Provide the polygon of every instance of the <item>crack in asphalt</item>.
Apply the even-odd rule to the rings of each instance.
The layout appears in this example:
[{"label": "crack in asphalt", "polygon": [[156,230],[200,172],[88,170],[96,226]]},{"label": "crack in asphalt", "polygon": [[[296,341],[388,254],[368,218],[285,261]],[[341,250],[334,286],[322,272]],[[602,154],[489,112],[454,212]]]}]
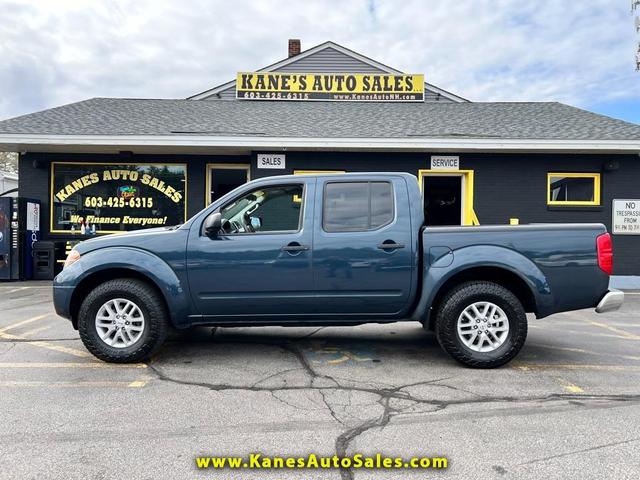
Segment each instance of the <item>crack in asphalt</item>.
[{"label": "crack in asphalt", "polygon": [[[249,385],[220,384],[179,379],[166,374],[154,361],[148,363],[149,370],[155,374],[159,380],[181,385],[205,388],[216,392],[237,391],[265,392],[282,404],[297,410],[310,410],[285,400],[278,392],[311,390],[319,393],[321,400],[329,414],[343,430],[334,440],[335,455],[340,458],[347,456],[351,447],[358,437],[373,429],[383,429],[397,416],[421,415],[441,411],[451,406],[493,403],[520,403],[565,401],[569,404],[579,407],[590,401],[629,402],[640,402],[640,395],[593,395],[569,393],[522,397],[518,396],[487,396],[459,387],[444,383],[453,376],[411,383],[398,386],[378,383],[374,385],[321,373],[316,370],[299,344],[321,331],[323,326],[305,335],[284,341],[252,341],[248,339],[239,340],[215,337],[217,342],[228,344],[245,344],[262,345],[279,348],[293,356],[297,361],[298,367],[285,369],[268,375]],[[360,404],[361,408],[379,404],[383,413],[352,425],[348,420],[355,417],[345,411],[352,406],[352,393],[365,393],[377,396],[376,401]],[[449,400],[420,398],[407,392],[408,388],[427,385],[436,386],[456,391],[475,397]],[[271,386],[261,385],[269,380],[300,369],[309,380],[303,384]],[[524,466],[567,456],[638,441],[640,437],[576,451],[567,452],[533,460],[515,466]],[[9,351],[19,343],[28,343],[41,341],[60,342],[79,340],[72,338],[0,340],[11,345]],[[348,394],[347,404],[336,404],[331,398],[330,392],[342,391]],[[340,468],[341,480],[353,480],[355,472],[351,469]],[[405,406],[394,406],[392,400],[408,402]],[[422,405],[430,408],[408,411],[417,405]],[[218,328],[213,328],[209,340],[218,333]],[[337,410],[340,406],[343,410],[342,414]]]},{"label": "crack in asphalt", "polygon": [[[231,341],[219,339],[224,343],[258,344],[282,348],[296,358],[301,367],[286,369],[267,376],[249,385],[220,384],[177,379],[165,373],[159,366],[149,363],[148,367],[156,375],[159,380],[181,385],[201,387],[217,392],[232,391],[266,392],[281,403],[298,410],[303,408],[285,401],[276,392],[311,390],[318,391],[331,417],[345,429],[335,438],[335,453],[340,458],[346,456],[352,443],[361,435],[372,429],[386,427],[395,416],[415,415],[438,412],[453,406],[492,403],[520,403],[565,401],[573,405],[582,406],[581,402],[598,401],[621,402],[640,402],[640,395],[596,395],[565,393],[523,397],[515,396],[491,396],[483,395],[442,382],[456,377],[447,377],[388,387],[365,386],[360,382],[350,381],[351,385],[341,384],[336,377],[318,372],[313,366],[296,343],[311,336],[322,329],[319,329],[308,335],[282,343],[274,342]],[[339,415],[328,397],[329,391],[344,391],[350,394],[356,392],[371,394],[378,396],[376,401],[362,406],[378,404],[382,407],[382,413],[350,427]],[[457,391],[476,397],[461,399],[430,399],[418,398],[404,390],[413,387],[426,385],[437,386]],[[301,369],[310,380],[302,385],[263,386],[261,383],[285,373]],[[341,480],[353,480],[354,474],[352,469],[340,468]],[[391,404],[392,400],[410,401],[410,405],[404,407],[395,407]],[[416,405],[432,406],[430,410],[406,411]]]},{"label": "crack in asphalt", "polygon": [[517,465],[515,466],[522,466],[529,465],[550,460],[564,457],[577,454],[589,452],[602,449],[636,442],[640,441],[640,437],[635,438],[599,445],[584,449],[576,450],[565,452],[558,454],[540,458],[531,460]]}]

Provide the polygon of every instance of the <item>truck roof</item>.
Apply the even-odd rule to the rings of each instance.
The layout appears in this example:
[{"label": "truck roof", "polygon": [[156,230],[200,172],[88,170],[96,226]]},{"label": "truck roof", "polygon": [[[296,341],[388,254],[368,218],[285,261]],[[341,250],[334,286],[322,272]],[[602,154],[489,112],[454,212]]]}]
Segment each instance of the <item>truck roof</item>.
[{"label": "truck roof", "polygon": [[347,177],[383,177],[387,178],[391,176],[403,177],[417,181],[417,177],[415,175],[405,172],[353,172],[343,173],[320,172],[316,173],[293,174],[287,175],[275,175],[267,177],[263,177],[252,180],[252,182],[260,180],[264,180],[269,178],[288,179],[298,179],[302,176],[309,177],[332,177],[336,176]]}]

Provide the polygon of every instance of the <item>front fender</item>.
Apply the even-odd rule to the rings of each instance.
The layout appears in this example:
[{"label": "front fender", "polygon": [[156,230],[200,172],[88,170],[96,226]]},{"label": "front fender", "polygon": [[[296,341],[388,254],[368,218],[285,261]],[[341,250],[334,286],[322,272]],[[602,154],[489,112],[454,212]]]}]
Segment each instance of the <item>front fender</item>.
[{"label": "front fender", "polygon": [[[133,271],[147,278],[155,284],[162,294],[167,304],[172,324],[176,327],[186,326],[191,305],[188,292],[174,271],[164,260],[148,251],[132,247],[119,246],[94,250],[83,254],[80,260],[63,270],[54,280],[54,300],[56,304],[56,310],[60,312],[70,312],[70,304],[72,300],[71,292],[92,276],[106,270],[116,269]],[[56,291],[60,292],[57,296]]]},{"label": "front fender", "polygon": [[429,322],[430,308],[440,289],[449,279],[466,270],[483,267],[492,267],[506,270],[518,276],[529,288],[534,298],[538,315],[544,316],[553,309],[554,301],[553,294],[544,274],[530,259],[518,252],[504,247],[488,245],[477,245],[462,248],[453,252],[453,260],[450,255],[446,255],[436,260],[432,265],[428,265],[428,258],[425,258],[421,298],[411,319]]}]

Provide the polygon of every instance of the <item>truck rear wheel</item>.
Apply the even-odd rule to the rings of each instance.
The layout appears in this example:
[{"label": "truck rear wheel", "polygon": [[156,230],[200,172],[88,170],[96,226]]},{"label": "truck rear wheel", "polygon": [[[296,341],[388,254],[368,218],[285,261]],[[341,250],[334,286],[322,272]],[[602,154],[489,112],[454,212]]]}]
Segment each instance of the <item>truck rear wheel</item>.
[{"label": "truck rear wheel", "polygon": [[475,368],[494,368],[505,364],[517,355],[524,344],[527,334],[527,318],[522,304],[512,292],[498,284],[485,281],[474,281],[461,284],[448,292],[440,304],[436,314],[436,334],[441,347],[455,359],[467,366]]},{"label": "truck rear wheel", "polygon": [[163,300],[154,288],[139,280],[123,278],[108,281],[91,290],[81,305],[78,316],[78,327],[81,339],[88,350],[99,359],[113,363],[125,363],[141,361],[153,355],[165,341],[169,327],[168,316]]}]

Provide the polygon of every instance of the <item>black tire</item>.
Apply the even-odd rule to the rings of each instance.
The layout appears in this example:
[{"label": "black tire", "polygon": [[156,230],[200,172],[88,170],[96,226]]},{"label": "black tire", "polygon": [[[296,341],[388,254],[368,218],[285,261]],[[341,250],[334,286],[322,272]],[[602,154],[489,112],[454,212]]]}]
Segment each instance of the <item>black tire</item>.
[{"label": "black tire", "polygon": [[[142,361],[150,357],[157,352],[164,342],[169,331],[168,314],[165,307],[164,301],[156,290],[140,280],[124,278],[107,281],[90,291],[81,305],[78,316],[78,328],[81,339],[88,350],[96,357],[106,362],[115,363],[129,363]],[[141,310],[145,320],[144,327],[139,339],[131,346],[119,348],[111,346],[104,342],[98,334],[95,323],[96,316],[100,307],[110,300],[116,298],[122,298],[134,302]]]},{"label": "black tire", "polygon": [[[510,290],[497,284],[486,281],[472,281],[457,286],[447,293],[437,309],[435,327],[437,338],[442,348],[456,360],[465,365],[474,368],[494,368],[506,364],[518,354],[524,344],[527,334],[527,322],[526,313],[521,302]],[[473,350],[465,345],[459,335],[457,327],[459,317],[466,308],[476,302],[486,302],[493,303],[502,309],[508,318],[509,328],[507,336],[503,344],[491,352],[480,352]]]}]

